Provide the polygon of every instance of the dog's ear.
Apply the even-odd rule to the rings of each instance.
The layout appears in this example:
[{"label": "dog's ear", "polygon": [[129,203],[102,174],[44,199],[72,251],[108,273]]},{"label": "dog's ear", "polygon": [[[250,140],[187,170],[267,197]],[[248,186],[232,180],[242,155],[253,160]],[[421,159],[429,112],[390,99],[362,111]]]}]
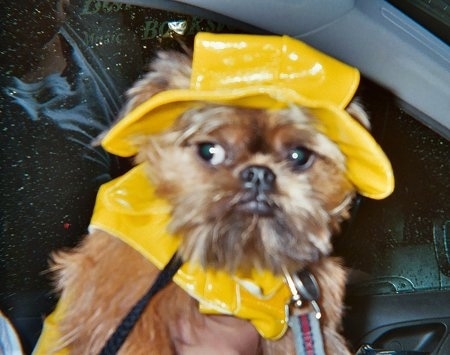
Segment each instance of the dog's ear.
[{"label": "dog's ear", "polygon": [[188,55],[174,51],[158,52],[157,56],[150,65],[150,71],[134,84],[126,93],[127,103],[121,115],[121,117],[159,92],[171,89],[179,89],[188,88],[190,84],[192,60]]},{"label": "dog's ear", "polygon": [[370,130],[371,126],[369,117],[367,113],[360,102],[358,102],[358,99],[355,99],[347,106],[346,111],[355,119],[360,123],[368,130]]}]

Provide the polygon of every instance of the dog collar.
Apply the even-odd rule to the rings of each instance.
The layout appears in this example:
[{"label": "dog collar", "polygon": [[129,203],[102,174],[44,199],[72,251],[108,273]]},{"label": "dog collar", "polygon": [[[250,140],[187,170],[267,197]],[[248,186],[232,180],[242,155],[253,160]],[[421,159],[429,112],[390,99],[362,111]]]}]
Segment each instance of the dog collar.
[{"label": "dog collar", "polygon": [[[291,297],[291,293],[282,276],[276,276],[267,271],[254,271],[249,275],[231,275],[221,270],[204,269],[199,265],[185,262],[172,279],[189,294],[199,301],[200,312],[211,314],[226,314],[249,320],[263,337],[275,340],[284,334],[288,326],[286,307]],[[166,201],[155,196],[153,187],[146,176],[144,163],[134,168],[125,175],[102,186],[99,191],[90,227],[92,229],[101,229],[117,237],[138,251],[161,270],[168,262],[180,245],[180,238],[167,232],[166,228],[170,218],[171,207]]]},{"label": "dog collar", "polygon": [[205,102],[216,104],[271,110],[284,108],[293,104],[308,108],[317,120],[317,128],[338,145],[345,156],[347,165],[346,174],[361,195],[376,199],[387,197],[393,190],[394,180],[391,165],[382,150],[365,128],[346,112],[345,108],[352,98],[359,83],[359,71],[324,54],[295,39],[285,36],[238,35],[199,33],[195,39],[190,87],[186,89],[167,90],[157,94],[130,112],[116,124],[102,140],[102,146],[111,153],[122,156],[131,156],[137,154],[140,136],[159,133],[170,127],[182,113]]}]

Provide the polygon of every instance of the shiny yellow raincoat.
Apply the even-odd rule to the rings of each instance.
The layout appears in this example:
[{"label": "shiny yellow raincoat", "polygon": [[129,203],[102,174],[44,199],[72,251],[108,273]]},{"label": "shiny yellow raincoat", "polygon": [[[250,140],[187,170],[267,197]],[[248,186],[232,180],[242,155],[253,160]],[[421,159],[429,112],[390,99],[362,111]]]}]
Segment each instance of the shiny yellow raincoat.
[{"label": "shiny yellow raincoat", "polygon": [[[370,198],[380,199],[389,195],[395,186],[390,163],[370,134],[345,111],[359,83],[358,71],[298,41],[286,36],[229,35],[201,33],[196,36],[193,55],[193,69],[190,88],[166,91],[157,94],[136,108],[120,121],[103,139],[102,144],[107,151],[122,156],[131,156],[137,153],[136,141],[142,136],[160,132],[168,128],[181,113],[204,102],[256,108],[277,109],[293,104],[308,107],[317,118],[318,128],[338,145],[346,158],[346,174],[359,193]],[[166,227],[170,219],[171,205],[154,195],[154,188],[145,175],[145,164],[141,164],[123,176],[104,185],[100,189],[90,227],[104,230],[119,238],[138,251],[161,270],[178,248],[179,237],[167,234]],[[281,337],[287,329],[286,306],[292,296],[283,279],[268,272],[259,271],[246,278],[215,270],[205,270],[193,263],[185,263],[175,276],[174,281],[198,301],[202,312],[228,314],[250,320],[263,337],[273,339]],[[45,354],[59,338],[57,323],[64,313],[65,305],[60,302],[55,311],[46,319],[43,332],[36,350],[37,354]],[[68,353],[65,348],[60,353]]]}]

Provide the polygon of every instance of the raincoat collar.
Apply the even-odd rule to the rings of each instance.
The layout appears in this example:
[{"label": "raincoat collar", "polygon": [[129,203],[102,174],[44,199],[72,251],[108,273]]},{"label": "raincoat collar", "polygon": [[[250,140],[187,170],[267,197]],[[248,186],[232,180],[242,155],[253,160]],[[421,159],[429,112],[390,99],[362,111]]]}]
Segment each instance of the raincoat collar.
[{"label": "raincoat collar", "polygon": [[[153,187],[146,175],[145,164],[139,165],[123,176],[104,185],[100,188],[91,222],[90,229],[100,229],[117,237],[139,252],[159,269],[163,269],[178,248],[180,241],[180,237],[167,233],[167,225],[170,219],[171,207],[166,201],[155,196]],[[263,337],[273,339],[281,337],[287,329],[286,305],[290,302],[291,293],[282,276],[276,276],[267,271],[252,271],[251,276],[231,275],[223,271],[211,269],[203,269],[199,264],[185,263],[175,275],[173,280],[190,295],[199,301],[200,312],[211,314],[228,314],[249,320]]]}]

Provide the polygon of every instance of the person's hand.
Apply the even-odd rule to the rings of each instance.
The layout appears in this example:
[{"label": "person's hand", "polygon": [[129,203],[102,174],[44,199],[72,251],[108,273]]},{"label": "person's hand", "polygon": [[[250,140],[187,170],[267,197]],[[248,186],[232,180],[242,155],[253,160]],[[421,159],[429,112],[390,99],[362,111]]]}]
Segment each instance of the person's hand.
[{"label": "person's hand", "polygon": [[205,315],[202,323],[195,326],[187,322],[179,321],[177,325],[177,334],[174,340],[177,354],[188,355],[206,355],[215,354],[238,355],[257,355],[259,346],[259,336],[256,330],[249,321],[230,316]]}]

